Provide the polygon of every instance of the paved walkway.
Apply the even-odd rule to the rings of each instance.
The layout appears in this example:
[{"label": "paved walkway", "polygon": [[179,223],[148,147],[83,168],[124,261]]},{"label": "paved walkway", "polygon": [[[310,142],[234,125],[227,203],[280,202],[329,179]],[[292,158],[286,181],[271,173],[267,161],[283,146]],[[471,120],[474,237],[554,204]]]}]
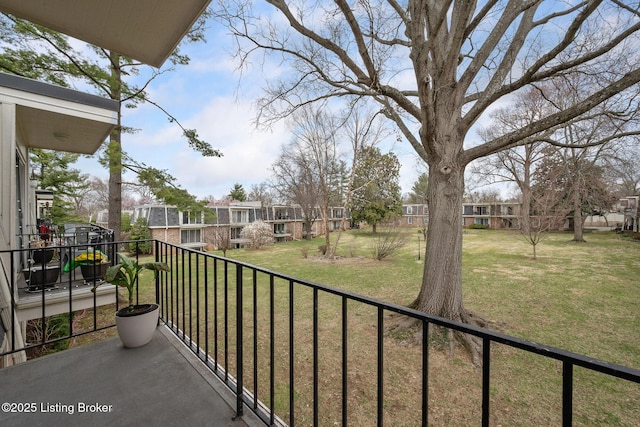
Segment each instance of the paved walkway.
[{"label": "paved walkway", "polygon": [[159,327],[151,343],[136,349],[125,349],[117,338],[68,350],[0,370],[0,426],[48,426],[187,426],[244,427],[263,426],[255,415],[246,408],[242,419],[234,419],[233,403],[235,399],[225,386],[187,349],[165,327]]}]

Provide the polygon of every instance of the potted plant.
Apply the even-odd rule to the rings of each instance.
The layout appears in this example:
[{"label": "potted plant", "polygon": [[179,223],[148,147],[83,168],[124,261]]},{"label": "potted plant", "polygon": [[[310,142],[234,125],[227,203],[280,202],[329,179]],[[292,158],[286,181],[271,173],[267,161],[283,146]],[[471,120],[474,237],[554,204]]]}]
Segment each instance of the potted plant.
[{"label": "potted plant", "polygon": [[[128,306],[116,311],[116,324],[119,336],[124,346],[130,348],[138,347],[147,344],[152,338],[158,321],[159,309],[158,304],[142,304],[134,305],[134,292],[139,273],[142,269],[152,270],[157,277],[158,271],[169,271],[168,264],[160,262],[139,263],[122,253],[118,253],[120,263],[108,268],[104,276],[104,281],[128,289]],[[103,283],[95,283],[94,290]]]},{"label": "potted plant", "polygon": [[60,267],[58,263],[49,264],[53,258],[55,253],[55,248],[49,246],[50,241],[40,239],[29,242],[30,251],[28,263],[28,267],[23,270],[28,286],[26,292],[33,292],[55,287],[55,285],[59,277]]},{"label": "potted plant", "polygon": [[30,242],[31,251],[30,256],[34,264],[38,264],[43,265],[48,264],[53,258],[55,252],[55,248],[49,246],[49,241],[40,239],[38,239]]},{"label": "potted plant", "polygon": [[77,266],[80,266],[81,272],[86,284],[90,284],[96,281],[102,281],[109,266],[109,261],[107,256],[100,251],[90,247],[87,251],[79,254],[70,262],[65,265],[65,271],[68,269],[73,269]]}]

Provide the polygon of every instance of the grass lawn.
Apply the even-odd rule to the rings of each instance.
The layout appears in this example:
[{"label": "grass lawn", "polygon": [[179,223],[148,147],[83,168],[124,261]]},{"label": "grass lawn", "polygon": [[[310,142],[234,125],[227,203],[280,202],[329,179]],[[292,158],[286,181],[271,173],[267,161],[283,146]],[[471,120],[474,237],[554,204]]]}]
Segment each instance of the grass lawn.
[{"label": "grass lawn", "polygon": [[[585,234],[587,243],[571,243],[572,235],[567,233],[549,233],[539,246],[537,260],[531,259],[532,249],[516,232],[484,230],[465,230],[463,248],[463,287],[465,306],[502,325],[501,330],[511,335],[616,363],[640,369],[640,311],[640,243],[610,232],[594,232]],[[417,296],[423,272],[422,259],[418,261],[418,233],[411,238],[408,245],[394,257],[380,261],[373,260],[371,248],[375,240],[367,230],[342,234],[338,253],[342,257],[333,261],[320,258],[316,247],[324,242],[321,238],[310,242],[292,242],[258,250],[234,250],[226,252],[228,257],[279,272],[389,302],[406,305]],[[305,245],[310,247],[308,258],[302,257],[302,249]],[[421,241],[421,252],[425,244]]]},{"label": "grass lawn", "polygon": [[[501,332],[640,370],[640,243],[611,232],[585,233],[586,243],[571,243],[572,234],[549,233],[537,248],[538,260],[531,260],[532,249],[515,231],[465,230],[463,248],[463,289],[466,307],[492,321]],[[379,261],[373,259],[372,248],[376,239],[367,229],[343,233],[336,260],[321,259],[317,248],[324,240],[291,242],[257,250],[231,250],[226,257],[278,272],[405,306],[417,296],[422,279],[424,243],[417,232],[410,234],[409,244],[392,257]],[[496,344],[492,346],[491,407],[491,424],[504,426],[561,425],[561,364]],[[463,350],[458,348],[452,358],[441,342],[434,342],[429,351],[429,425],[457,426],[478,425],[480,421],[481,376]],[[640,385],[614,380],[575,368],[574,425],[606,425],[635,426],[640,418]],[[376,377],[375,310],[354,307],[349,309],[349,425],[375,426]],[[420,424],[420,396],[419,375],[420,349],[399,334],[385,337],[385,425],[412,426]],[[320,335],[320,425],[339,425],[340,373],[340,299],[321,295],[319,303]],[[310,359],[310,291],[296,291],[295,311],[296,327],[296,399],[295,416],[297,425],[311,425],[311,405],[299,396],[311,394]],[[283,318],[276,331],[276,362],[283,361],[276,369],[274,405],[277,413],[288,421],[289,409],[287,321]],[[268,354],[268,329],[253,331],[248,317],[245,321],[247,343],[244,356],[251,352],[253,332],[259,337],[259,354]],[[285,312],[289,300],[286,283],[276,285],[276,302]],[[259,393],[260,400],[268,402],[268,372],[262,371]],[[262,297],[268,295],[265,284],[261,284]],[[232,373],[235,362],[231,359],[229,367]],[[251,377],[245,379],[245,385],[251,384]],[[418,244],[422,253],[418,261]]]},{"label": "grass lawn", "polygon": [[[587,243],[573,243],[569,233],[550,233],[538,247],[537,260],[531,260],[532,249],[515,231],[465,230],[463,248],[463,289],[466,307],[481,314],[498,325],[501,332],[640,370],[640,243],[611,232],[594,232],[585,234]],[[408,304],[417,296],[422,279],[423,259],[418,260],[418,234],[412,234],[408,245],[396,255],[382,261],[372,260],[372,249],[375,239],[366,229],[342,234],[338,253],[342,258],[330,261],[319,257],[317,246],[323,243],[322,238],[309,242],[292,242],[258,250],[236,250],[227,252],[228,257],[272,270],[397,304]],[[492,421],[504,425],[560,425],[561,364],[494,344],[492,351]],[[435,350],[431,356],[430,424],[439,425],[476,425],[479,421],[479,375],[460,349],[452,360],[444,351]],[[640,387],[576,369],[575,412],[582,413],[573,420],[576,425],[635,425],[640,417]],[[396,397],[389,405],[388,411],[412,426],[420,422],[411,410],[419,407],[418,391],[403,378],[398,378]],[[399,365],[417,363],[417,352],[399,339],[388,341],[388,358]],[[376,388],[374,384],[355,377],[353,389]],[[364,340],[349,352],[367,352],[372,341]],[[369,426],[372,421],[356,410],[356,423]],[[363,393],[363,400],[375,399],[375,395]],[[388,364],[389,376],[394,377],[393,364]],[[335,307],[325,307],[326,313],[335,313]],[[424,251],[424,242],[420,241],[420,250]],[[366,406],[359,400],[354,406]],[[309,256],[302,256],[306,246]]]}]

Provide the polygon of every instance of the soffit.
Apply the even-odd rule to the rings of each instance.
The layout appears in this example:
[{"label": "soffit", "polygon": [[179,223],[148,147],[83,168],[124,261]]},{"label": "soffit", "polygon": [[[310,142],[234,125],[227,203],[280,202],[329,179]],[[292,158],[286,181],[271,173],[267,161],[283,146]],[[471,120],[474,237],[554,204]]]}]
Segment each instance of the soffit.
[{"label": "soffit", "polygon": [[116,101],[37,81],[16,76],[0,73],[0,103],[15,105],[15,124],[20,144],[25,146],[86,154],[93,154],[100,146],[117,123],[117,105]]},{"label": "soffit", "polygon": [[17,106],[16,119],[18,131],[26,146],[33,148],[40,148],[84,154],[94,154],[109,134],[114,125],[107,123],[55,112],[21,106]]},{"label": "soffit", "polygon": [[208,5],[211,0],[37,0],[19,1],[13,0],[0,0],[0,11],[5,12],[115,52],[156,67],[161,66]]}]

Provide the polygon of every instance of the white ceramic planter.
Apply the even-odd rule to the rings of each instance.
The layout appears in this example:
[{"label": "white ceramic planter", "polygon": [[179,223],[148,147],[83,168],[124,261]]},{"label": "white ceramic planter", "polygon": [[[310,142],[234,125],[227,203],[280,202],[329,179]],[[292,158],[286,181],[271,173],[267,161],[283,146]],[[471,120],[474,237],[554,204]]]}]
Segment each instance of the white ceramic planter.
[{"label": "white ceramic planter", "polygon": [[159,306],[156,304],[142,304],[134,307],[150,306],[148,310],[140,314],[127,315],[122,313],[128,308],[120,309],[116,314],[116,325],[119,336],[124,346],[128,348],[133,348],[142,346],[151,341],[158,323],[159,313]]}]

